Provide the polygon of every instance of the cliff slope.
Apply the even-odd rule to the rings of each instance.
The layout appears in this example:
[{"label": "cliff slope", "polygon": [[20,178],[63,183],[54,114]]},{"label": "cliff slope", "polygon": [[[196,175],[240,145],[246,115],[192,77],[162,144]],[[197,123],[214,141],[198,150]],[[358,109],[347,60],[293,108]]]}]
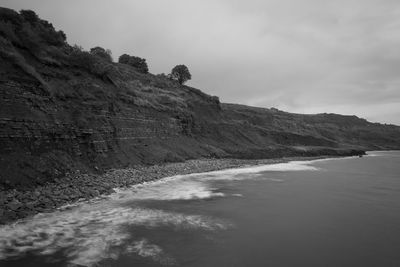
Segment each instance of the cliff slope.
[{"label": "cliff slope", "polygon": [[0,8],[0,169],[0,188],[31,187],[63,176],[68,172],[78,170],[90,172],[100,172],[112,168],[120,168],[138,164],[151,164],[206,157],[263,158],[302,155],[317,155],[326,154],[335,155],[356,154],[369,149],[400,149],[400,127],[371,123],[357,117],[332,114],[304,115],[232,104],[221,104],[217,97],[210,96],[194,88],[182,86],[162,75],[145,74],[128,65],[110,62],[67,44],[64,32],[55,30],[51,24],[28,12],[18,13],[10,9]]}]

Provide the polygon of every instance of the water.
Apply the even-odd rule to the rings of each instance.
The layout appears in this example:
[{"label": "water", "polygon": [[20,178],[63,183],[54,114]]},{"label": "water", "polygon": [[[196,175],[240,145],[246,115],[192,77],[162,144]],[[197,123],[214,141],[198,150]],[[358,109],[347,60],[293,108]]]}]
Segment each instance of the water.
[{"label": "water", "polygon": [[349,158],[287,163],[221,171],[209,173],[174,177],[120,191],[107,198],[49,214],[41,214],[30,220],[13,226],[0,227],[0,266],[319,266],[400,266],[400,152],[374,152],[364,158]]}]

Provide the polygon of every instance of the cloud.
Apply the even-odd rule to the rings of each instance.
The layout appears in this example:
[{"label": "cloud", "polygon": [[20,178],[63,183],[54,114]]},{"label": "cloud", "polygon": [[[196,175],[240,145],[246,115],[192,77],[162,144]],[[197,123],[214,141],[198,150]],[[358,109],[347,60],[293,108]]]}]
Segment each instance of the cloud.
[{"label": "cloud", "polygon": [[222,101],[256,105],[266,107],[273,106],[295,112],[335,112],[353,114],[376,121],[400,124],[400,77],[399,73],[400,67],[400,3],[396,0],[304,0],[300,1],[290,0],[171,0],[167,1],[157,0],[138,1],[124,0],[110,2],[105,0],[69,1],[44,0],[40,1],[6,0],[5,5],[16,9],[31,8],[66,32],[70,43],[77,43],[89,48],[98,45],[112,49],[115,58],[125,52],[146,58],[153,73],[168,72],[175,64],[187,64],[192,73],[193,79],[189,84],[211,94],[220,96]]}]

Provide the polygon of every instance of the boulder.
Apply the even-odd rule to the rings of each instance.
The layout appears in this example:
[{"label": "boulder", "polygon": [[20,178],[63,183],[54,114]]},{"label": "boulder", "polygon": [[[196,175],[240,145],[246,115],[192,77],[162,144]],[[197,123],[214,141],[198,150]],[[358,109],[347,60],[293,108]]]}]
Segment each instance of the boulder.
[{"label": "boulder", "polygon": [[7,203],[7,206],[9,210],[15,211],[22,207],[22,205],[18,200],[14,200],[14,201]]}]

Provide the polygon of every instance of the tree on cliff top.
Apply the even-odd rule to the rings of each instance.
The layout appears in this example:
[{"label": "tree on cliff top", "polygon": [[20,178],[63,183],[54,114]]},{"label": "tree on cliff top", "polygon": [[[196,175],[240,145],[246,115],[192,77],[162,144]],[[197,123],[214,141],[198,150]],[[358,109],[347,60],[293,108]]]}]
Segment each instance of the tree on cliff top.
[{"label": "tree on cliff top", "polygon": [[178,81],[181,85],[185,83],[186,81],[191,79],[191,75],[188,69],[185,65],[177,65],[172,69],[171,74],[170,74],[173,79]]},{"label": "tree on cliff top", "polygon": [[101,47],[98,46],[90,49],[90,53],[93,55],[101,58],[104,59],[109,62],[112,62],[112,53],[110,49],[107,49],[107,50]]},{"label": "tree on cliff top", "polygon": [[134,56],[131,56],[127,54],[124,54],[119,57],[119,61],[118,62],[122,64],[126,64],[129,65],[133,67],[138,71],[144,73],[148,73],[148,66],[146,62],[146,59]]}]

